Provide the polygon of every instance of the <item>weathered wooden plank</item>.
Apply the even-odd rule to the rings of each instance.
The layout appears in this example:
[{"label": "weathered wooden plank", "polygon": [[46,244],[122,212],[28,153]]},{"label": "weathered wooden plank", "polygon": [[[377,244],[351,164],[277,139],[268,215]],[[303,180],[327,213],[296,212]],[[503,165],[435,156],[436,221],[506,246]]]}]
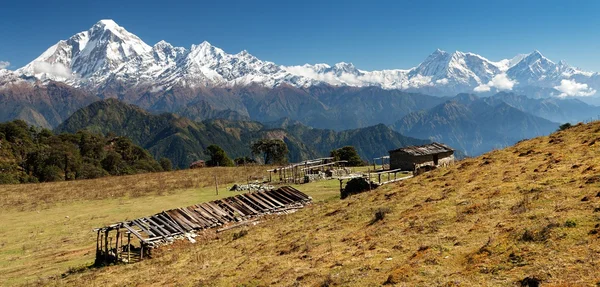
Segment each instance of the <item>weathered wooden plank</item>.
[{"label": "weathered wooden plank", "polygon": [[244,217],[245,215],[245,213],[240,210],[227,202],[226,200],[221,200],[220,203],[227,206],[234,212],[238,214],[239,214],[240,217]]},{"label": "weathered wooden plank", "polygon": [[171,237],[173,236],[172,232],[163,227],[160,223],[156,222],[152,217],[147,217],[143,218],[149,223],[149,225],[161,233],[166,237]]},{"label": "weathered wooden plank", "polygon": [[259,212],[249,204],[244,200],[246,200],[243,196],[239,195],[238,195],[231,199],[234,200],[238,203],[241,204],[247,208],[254,214],[258,214],[261,212]]},{"label": "weathered wooden plank", "polygon": [[148,237],[156,237],[156,235],[148,229],[142,225],[144,224],[140,222],[139,219],[135,219],[131,221],[133,223],[138,227],[144,232],[150,236]]},{"label": "weathered wooden plank", "polygon": [[261,199],[257,197],[252,193],[247,193],[243,195],[246,196],[252,199],[255,203],[260,205],[265,209],[269,210],[273,209],[274,206],[271,205],[265,202]]},{"label": "weathered wooden plank", "polygon": [[169,217],[170,216],[164,212],[154,215],[154,217],[160,222],[170,227],[171,229],[176,230],[182,233],[183,233],[187,232],[178,224],[170,218]]},{"label": "weathered wooden plank", "polygon": [[137,238],[143,242],[147,241],[146,240],[143,236],[134,229],[127,224],[123,224],[122,226],[126,229],[132,234],[137,237]]}]

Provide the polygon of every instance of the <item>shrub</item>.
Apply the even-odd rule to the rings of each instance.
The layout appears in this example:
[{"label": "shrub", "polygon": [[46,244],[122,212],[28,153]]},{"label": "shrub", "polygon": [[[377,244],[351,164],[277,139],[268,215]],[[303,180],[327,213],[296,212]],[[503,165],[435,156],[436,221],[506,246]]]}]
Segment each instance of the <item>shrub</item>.
[{"label": "shrub", "polygon": [[369,190],[370,189],[374,189],[378,187],[378,186],[374,184],[370,184],[367,180],[361,177],[357,177],[359,178],[354,178],[348,181],[345,188],[341,191],[340,199],[344,199],[351,195],[361,193]]},{"label": "shrub", "polygon": [[567,220],[564,225],[564,226],[569,228],[573,228],[577,226],[576,222],[572,220]]},{"label": "shrub", "polygon": [[559,130],[562,131],[570,128],[573,126],[569,123],[564,123],[566,124],[563,124],[559,126]]},{"label": "shrub", "polygon": [[18,177],[17,179],[16,175],[7,173],[0,173],[0,184],[18,184],[19,182]]},{"label": "shrub", "polygon": [[98,166],[96,166],[90,163],[83,163],[80,169],[77,174],[77,178],[82,179],[91,179],[106,176],[109,174],[105,170]]},{"label": "shrub", "polygon": [[161,158],[159,162],[161,167],[163,170],[164,171],[171,171],[172,169],[172,162],[167,158],[163,158],[165,157]]},{"label": "shrub", "polygon": [[370,224],[373,224],[384,219],[386,214],[390,212],[391,210],[388,208],[378,208],[375,213],[374,216],[374,217]]},{"label": "shrub", "polygon": [[247,229],[243,229],[243,230],[238,231],[240,232],[235,232],[233,235],[233,240],[236,240],[245,236],[248,234],[248,230]]},{"label": "shrub", "polygon": [[48,165],[43,168],[42,171],[41,177],[41,181],[47,182],[58,181],[64,180],[64,177],[63,170],[57,166],[53,165]]}]

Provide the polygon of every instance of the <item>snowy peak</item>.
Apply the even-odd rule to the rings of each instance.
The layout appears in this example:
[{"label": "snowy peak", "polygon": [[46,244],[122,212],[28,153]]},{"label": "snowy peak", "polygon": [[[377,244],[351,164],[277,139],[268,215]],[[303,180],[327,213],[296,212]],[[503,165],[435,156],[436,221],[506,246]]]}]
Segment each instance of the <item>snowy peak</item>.
[{"label": "snowy peak", "polygon": [[[585,72],[569,66],[564,60],[556,64],[537,51],[494,62],[474,53],[457,51],[449,52],[437,49],[415,68],[372,71],[360,70],[351,63],[341,62],[333,65],[321,64],[294,66],[281,66],[271,62],[261,60],[245,50],[234,54],[230,54],[206,41],[187,49],[174,46],[163,40],[151,46],[112,20],[99,20],[89,29],[76,34],[55,44],[26,66],[18,70],[13,74],[25,78],[33,76],[41,81],[52,80],[92,89],[102,89],[114,82],[126,88],[141,85],[152,86],[155,91],[168,89],[177,85],[186,87],[247,85],[256,83],[268,87],[284,84],[301,87],[323,84],[363,87],[368,86],[415,91],[444,95],[453,95],[463,92],[471,93],[531,86],[568,91],[575,89],[600,89],[600,74]],[[5,72],[4,78],[10,78]]]},{"label": "snowy peak", "polygon": [[542,55],[539,51],[536,50],[529,54],[507,71],[507,75],[512,78],[519,79],[520,82],[529,84],[553,82],[560,74],[559,66]]},{"label": "snowy peak", "polygon": [[411,72],[412,77],[418,75],[429,77],[434,81],[439,81],[447,85],[458,87],[478,85],[482,83],[486,83],[496,74],[500,73],[501,70],[498,64],[490,61],[483,57],[476,54],[457,51],[450,53],[437,49],[422,63]]},{"label": "snowy peak", "polygon": [[66,40],[62,40],[50,48],[39,57],[20,70],[23,74],[37,77],[43,80],[48,79],[62,81],[76,81],[76,79],[84,79],[96,76],[100,80],[109,74],[117,70],[128,61],[148,52],[152,49],[138,37],[121,27],[111,20],[101,20],[92,26],[89,30],[78,33]]}]

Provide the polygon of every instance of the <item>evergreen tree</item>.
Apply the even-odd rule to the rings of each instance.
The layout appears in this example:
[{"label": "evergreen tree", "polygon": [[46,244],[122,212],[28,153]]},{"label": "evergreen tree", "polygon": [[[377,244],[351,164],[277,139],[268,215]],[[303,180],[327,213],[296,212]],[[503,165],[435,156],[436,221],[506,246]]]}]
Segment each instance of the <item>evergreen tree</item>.
[{"label": "evergreen tree", "polygon": [[264,164],[283,164],[287,162],[287,155],[289,151],[287,145],[283,140],[277,139],[262,139],[252,144],[251,148],[253,155],[263,155]]},{"label": "evergreen tree", "polygon": [[333,156],[335,161],[338,161],[343,160],[348,161],[348,165],[351,166],[361,166],[365,164],[358,154],[357,150],[352,146],[345,146],[339,149],[333,150],[329,153],[332,158]]},{"label": "evergreen tree", "polygon": [[206,149],[206,153],[210,156],[210,160],[206,162],[207,167],[208,166],[233,166],[233,161],[230,159],[222,148],[214,144],[209,146]]}]

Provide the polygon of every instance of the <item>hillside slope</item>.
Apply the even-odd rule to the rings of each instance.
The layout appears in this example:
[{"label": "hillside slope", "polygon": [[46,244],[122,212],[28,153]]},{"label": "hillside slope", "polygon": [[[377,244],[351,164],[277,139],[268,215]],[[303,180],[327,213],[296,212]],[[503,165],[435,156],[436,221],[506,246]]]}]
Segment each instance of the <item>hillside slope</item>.
[{"label": "hillside slope", "polygon": [[[195,245],[183,242],[158,252],[153,259],[126,266],[114,266],[71,274],[65,278],[43,283],[78,285],[100,282],[105,285],[147,285],[258,286],[268,285],[287,286],[378,286],[384,284],[403,286],[514,286],[526,278],[542,281],[542,286],[593,286],[600,282],[600,193],[600,160],[600,122],[595,122],[519,143],[514,146],[458,162],[454,165],[344,200],[336,200],[315,204],[294,214],[267,218],[259,225],[249,228],[247,235],[234,240],[234,230],[210,236]],[[388,212],[381,221],[374,221],[374,213],[379,210]]]},{"label": "hillside slope", "polygon": [[488,98],[480,98],[474,95],[460,94],[446,102],[428,110],[409,114],[394,124],[394,129],[403,134],[414,137],[428,139],[445,143],[470,156],[475,156],[491,150],[512,145],[520,140],[548,134],[557,129],[559,124],[525,112],[514,107],[502,101]]},{"label": "hillside slope", "polygon": [[250,147],[252,142],[262,138],[277,138],[285,141],[290,151],[288,158],[292,163],[316,157],[328,156],[330,151],[347,145],[354,145],[363,159],[370,159],[386,154],[388,150],[403,146],[424,144],[428,141],[403,136],[384,125],[379,125],[357,129],[336,132],[332,130],[310,128],[298,122],[285,119],[267,124],[250,121],[242,121],[219,119],[197,122],[169,113],[165,113],[158,115],[152,114],[136,106],[123,103],[115,99],[107,99],[92,104],[77,111],[57,128],[56,132],[69,132],[84,130],[105,134],[110,133],[131,138],[134,142],[149,150],[155,158],[168,157],[177,167],[184,168],[197,159],[209,159],[204,150],[211,144],[218,144],[233,158],[251,155]]}]

